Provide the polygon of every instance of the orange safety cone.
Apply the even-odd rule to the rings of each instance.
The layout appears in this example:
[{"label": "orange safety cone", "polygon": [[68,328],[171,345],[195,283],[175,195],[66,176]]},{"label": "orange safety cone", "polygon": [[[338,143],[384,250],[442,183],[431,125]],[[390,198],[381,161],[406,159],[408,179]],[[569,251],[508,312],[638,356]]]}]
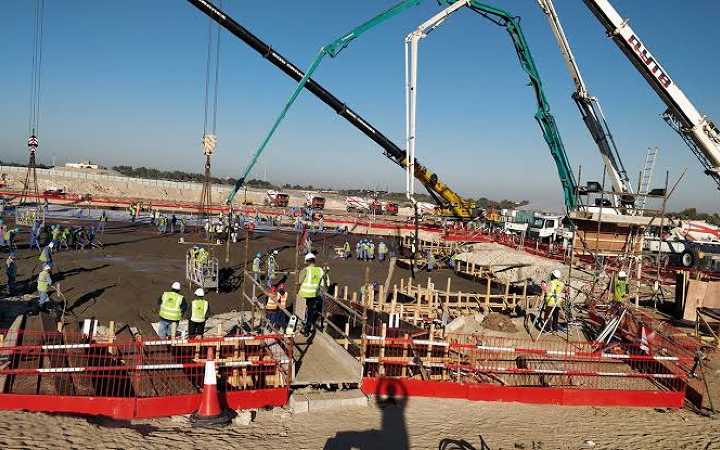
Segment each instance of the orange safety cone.
[{"label": "orange safety cone", "polygon": [[205,365],[204,380],[201,402],[198,410],[191,416],[190,420],[193,426],[224,426],[229,424],[233,417],[232,411],[223,409],[220,404],[217,388],[217,382],[213,348],[209,346]]}]

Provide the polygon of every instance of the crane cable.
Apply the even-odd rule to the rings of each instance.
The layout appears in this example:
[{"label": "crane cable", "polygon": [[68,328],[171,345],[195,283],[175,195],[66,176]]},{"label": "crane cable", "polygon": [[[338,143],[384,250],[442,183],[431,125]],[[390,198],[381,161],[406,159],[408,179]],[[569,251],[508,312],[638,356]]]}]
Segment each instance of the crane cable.
[{"label": "crane cable", "polygon": [[45,0],[35,0],[34,5],[34,17],[35,21],[34,28],[32,65],[31,74],[31,92],[29,106],[28,129],[28,136],[35,136],[39,131],[40,102],[42,57],[44,28],[44,18]]},{"label": "crane cable", "polygon": [[[217,142],[216,133],[219,90],[220,45],[220,25],[213,21],[212,19],[208,19],[208,41],[205,72],[204,99],[203,140],[204,153],[209,156],[213,153]],[[214,65],[214,79],[211,79],[212,73]],[[220,7],[222,7],[222,1],[220,1]]]}]

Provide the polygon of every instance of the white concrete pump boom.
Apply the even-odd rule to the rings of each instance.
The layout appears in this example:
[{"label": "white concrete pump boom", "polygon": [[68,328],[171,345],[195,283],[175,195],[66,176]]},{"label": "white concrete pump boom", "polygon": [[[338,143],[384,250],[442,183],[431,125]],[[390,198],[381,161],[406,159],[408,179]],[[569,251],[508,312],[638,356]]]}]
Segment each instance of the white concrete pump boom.
[{"label": "white concrete pump boom", "polygon": [[698,111],[629,25],[627,20],[623,19],[608,0],[582,0],[606,29],[609,35],[660,97],[668,108],[663,116],[668,124],[676,130],[704,166],[706,174],[712,177],[720,189],[720,132],[716,126]]},{"label": "white concrete pump boom", "polygon": [[[631,184],[597,98],[590,95],[581,73],[554,6],[552,0],[538,0],[539,5],[547,17],[551,28],[558,42],[559,48],[575,85],[575,91],[572,96],[580,111],[583,119],[591,134],[599,150],[605,164],[607,173],[612,183],[613,191],[618,194],[629,194],[633,192]],[[619,199],[615,198],[615,206],[619,206]]]},{"label": "white concrete pump boom", "polygon": [[411,202],[414,208],[417,208],[417,202],[414,196],[414,170],[416,134],[416,113],[418,53],[418,41],[444,22],[447,17],[459,9],[469,4],[471,0],[462,0],[454,3],[422,24],[414,31],[408,34],[404,40],[405,48],[406,107],[406,145],[409,163],[406,167],[406,196]]}]

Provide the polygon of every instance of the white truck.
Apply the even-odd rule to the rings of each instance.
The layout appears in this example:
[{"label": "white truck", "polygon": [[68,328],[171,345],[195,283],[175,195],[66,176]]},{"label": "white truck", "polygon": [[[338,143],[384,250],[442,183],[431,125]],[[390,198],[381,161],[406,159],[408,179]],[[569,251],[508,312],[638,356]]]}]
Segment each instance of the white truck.
[{"label": "white truck", "polygon": [[268,190],[265,197],[264,202],[265,205],[273,206],[278,207],[287,207],[289,203],[289,194],[272,190]]},{"label": "white truck", "polygon": [[308,207],[314,210],[323,210],[325,206],[325,198],[317,194],[318,193],[306,192],[305,195],[306,202],[305,203],[306,207]]}]

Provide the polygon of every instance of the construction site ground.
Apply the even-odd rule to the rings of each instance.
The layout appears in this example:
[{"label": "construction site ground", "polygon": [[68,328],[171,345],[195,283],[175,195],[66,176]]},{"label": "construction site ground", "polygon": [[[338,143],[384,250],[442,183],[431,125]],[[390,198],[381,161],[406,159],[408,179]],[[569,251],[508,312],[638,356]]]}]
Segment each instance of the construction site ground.
[{"label": "construction site ground", "polygon": [[[136,326],[144,333],[152,332],[150,323],[156,321],[159,296],[175,281],[182,281],[184,295],[191,297],[193,291],[185,280],[185,254],[190,244],[178,244],[179,234],[159,234],[155,228],[147,224],[134,225],[118,222],[110,223],[102,237],[103,247],[81,251],[65,250],[55,253],[54,280],[60,282],[61,290],[67,299],[67,313],[78,318],[95,318],[102,322],[112,321]],[[312,237],[314,247],[319,253],[319,264],[330,266],[332,282],[342,286],[348,286],[349,292],[357,291],[365,281],[366,270],[369,281],[384,284],[388,274],[389,262],[363,262],[352,258],[347,260],[334,258],[333,248],[342,245],[348,238],[353,246],[358,236],[319,234]],[[245,265],[245,243],[244,238],[230,245],[230,265],[224,263],[225,245],[211,247],[221,262],[221,267],[231,267],[232,274],[217,294],[214,290],[208,294],[212,314],[245,309],[240,286],[241,273]],[[265,253],[274,249],[279,251],[278,259],[281,271],[294,271],[296,234],[288,232],[274,232],[252,234],[248,247],[248,269],[256,252]],[[18,282],[26,285],[28,294],[39,272],[38,251],[28,249],[27,233],[23,233],[17,250]],[[479,290],[478,283],[458,277],[448,270],[435,271],[430,275],[438,285],[444,286],[448,276],[452,278],[453,289],[468,291]],[[400,278],[410,278],[410,271],[396,267],[390,285],[399,284]],[[203,233],[184,235],[186,242],[205,242]],[[9,311],[1,317],[0,327],[8,327],[14,318]],[[426,285],[428,272],[420,272],[415,281]],[[290,274],[288,286],[292,296],[295,290],[294,279]],[[57,221],[51,219],[50,223],[70,224],[68,220]],[[300,260],[300,270],[304,263]]]},{"label": "construction site ground", "polygon": [[507,450],[553,450],[564,449],[627,450],[720,450],[720,427],[718,421],[697,415],[687,410],[543,406],[424,398],[399,399],[390,405],[378,404],[371,398],[369,406],[294,414],[285,409],[259,412],[253,424],[216,429],[189,428],[184,417],[146,421],[120,422],[94,418],[75,418],[66,416],[0,411],[0,447],[16,449],[23,448],[46,449],[69,448],[164,448],[311,449],[437,449],[443,439],[464,439],[476,449]]},{"label": "construction site ground", "polygon": [[[666,449],[720,449],[720,427],[717,421],[687,410],[676,411],[647,409],[543,406],[436,399],[397,399],[392,405],[378,404],[371,398],[369,407],[295,414],[286,409],[260,412],[253,424],[218,430],[193,430],[180,418],[129,423],[30,413],[0,412],[0,445],[4,448],[55,448],[94,447],[101,439],[105,448],[197,447],[342,449],[357,448],[437,448],[442,438],[465,439],[478,449]],[[147,223],[134,225],[124,222],[111,222],[101,239],[105,246],[83,251],[63,251],[55,254],[56,277],[68,302],[66,320],[89,318],[134,325],[145,334],[152,333],[151,323],[157,320],[158,297],[175,279],[183,282],[183,293],[191,298],[192,290],[184,279],[185,252],[190,244],[178,244],[179,234],[161,235]],[[230,283],[209,294],[212,315],[246,308],[238,281],[242,270],[256,252],[278,251],[281,271],[295,271],[295,232],[277,232],[252,234],[246,251],[244,238],[230,246]],[[321,264],[330,266],[332,281],[357,293],[365,280],[385,284],[390,263],[336,259],[334,249],[349,240],[352,245],[363,236],[320,234],[311,236]],[[438,288],[443,290],[450,276],[453,291],[484,292],[486,286],[445,269],[431,273],[418,272],[414,283],[425,286],[430,276]],[[493,315],[487,327],[473,323],[458,331],[473,331],[516,338],[528,338],[522,317],[505,320]],[[38,271],[37,250],[27,249],[27,233],[23,233],[18,252],[18,278],[20,282],[34,280]],[[707,365],[713,404],[720,408],[720,365],[715,357]],[[0,327],[8,327],[19,308],[7,307],[7,300],[0,311]],[[411,276],[410,271],[395,266],[390,287]],[[187,242],[204,242],[204,233],[185,234]],[[224,268],[225,245],[212,247]],[[548,334],[543,339],[562,342],[563,336]],[[77,219],[49,219],[66,225]],[[505,331],[510,320],[515,332]],[[294,277],[289,276],[289,284],[294,291]],[[396,250],[394,239],[386,240]],[[34,289],[27,282],[27,293]]]}]

